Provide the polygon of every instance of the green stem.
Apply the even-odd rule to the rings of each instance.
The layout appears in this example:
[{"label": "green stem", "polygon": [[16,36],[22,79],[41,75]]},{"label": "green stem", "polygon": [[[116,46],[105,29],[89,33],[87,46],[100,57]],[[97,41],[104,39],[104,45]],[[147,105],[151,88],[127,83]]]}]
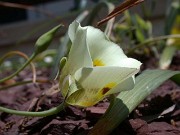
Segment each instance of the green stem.
[{"label": "green stem", "polygon": [[6,108],[4,107],[0,107],[0,111],[3,112],[10,113],[8,114],[13,114],[21,116],[25,116],[38,117],[43,117],[53,115],[58,113],[64,109],[67,105],[64,104],[64,102],[62,103],[58,106],[53,108],[46,111],[36,112],[19,111],[11,109]]},{"label": "green stem", "polygon": [[129,50],[127,54],[129,55],[133,53],[134,51],[135,50],[142,47],[151,43],[153,43],[163,40],[170,38],[180,39],[178,38],[180,38],[180,34],[174,34],[176,35],[172,35],[160,36],[158,37],[145,40],[144,42],[137,45],[135,45],[137,46]]},{"label": "green stem", "polygon": [[10,79],[14,77],[15,76],[27,66],[36,56],[38,54],[33,53],[35,54],[32,54],[28,61],[26,61],[22,67],[21,67],[15,72],[9,76],[4,78],[0,80],[0,84],[1,83]]},{"label": "green stem", "polygon": [[[0,91],[5,90],[9,88],[17,86],[26,84],[31,83],[33,83],[33,80],[28,80],[26,81],[18,82],[13,84],[2,87],[0,87]],[[40,83],[44,83],[49,81],[47,80],[36,80],[36,82]]]}]

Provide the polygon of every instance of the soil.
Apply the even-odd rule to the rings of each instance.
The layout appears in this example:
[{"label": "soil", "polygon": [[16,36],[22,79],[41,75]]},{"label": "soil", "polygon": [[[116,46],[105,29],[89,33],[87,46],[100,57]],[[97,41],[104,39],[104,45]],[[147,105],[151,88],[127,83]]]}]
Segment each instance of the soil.
[{"label": "soil", "polygon": [[[180,135],[180,87],[176,84],[170,80],[165,82],[150,95],[130,114],[128,118],[127,118],[110,134],[115,135]],[[68,135],[79,135],[77,134],[86,135],[93,126],[104,113],[108,107],[109,103],[108,99],[104,99],[104,100],[92,107],[82,109],[82,108],[73,107],[73,106],[68,107],[56,115],[40,118],[25,117],[7,114],[8,113],[0,113],[0,135]],[[7,89],[0,91],[0,106],[2,106],[19,110],[24,110],[39,111],[46,110],[55,106],[63,102],[63,99],[59,92],[55,92],[54,94],[49,94],[44,97],[44,93],[58,82],[48,81],[50,74],[50,69],[46,68],[42,68],[37,71],[37,78],[44,81],[44,83],[28,84]],[[7,85],[17,82],[25,80],[30,80],[32,76],[31,70],[27,69],[22,71],[18,76],[10,80],[5,83],[0,85],[1,87]],[[143,65],[142,70],[147,69],[147,68],[152,69],[157,67],[157,61],[154,57],[150,59],[143,56],[138,56],[144,64]],[[180,58],[178,53],[174,58],[170,69],[175,70],[180,70],[180,66],[178,62]],[[7,71],[0,75],[1,76],[5,76],[11,73],[11,71]]]}]

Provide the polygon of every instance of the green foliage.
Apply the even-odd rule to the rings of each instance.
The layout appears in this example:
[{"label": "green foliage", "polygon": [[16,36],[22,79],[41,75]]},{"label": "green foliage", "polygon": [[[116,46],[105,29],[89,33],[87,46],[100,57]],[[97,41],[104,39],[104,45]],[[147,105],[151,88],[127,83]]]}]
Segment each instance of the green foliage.
[{"label": "green foliage", "polygon": [[[165,28],[165,34],[180,34],[180,1],[178,0],[174,0],[171,5],[166,19]],[[180,39],[169,38],[166,43],[166,45],[163,51],[162,52],[159,63],[159,67],[162,69],[168,69],[168,68],[170,65],[173,58],[173,57],[177,51],[178,50],[180,50]]]},{"label": "green foliage", "polygon": [[176,51],[176,48],[173,46],[168,46],[166,47],[165,47],[161,55],[161,57],[159,63],[159,67],[162,69],[167,69],[169,66],[171,62]]},{"label": "green foliage", "polygon": [[172,2],[170,6],[169,7],[166,20],[165,23],[166,21],[165,26],[165,34],[170,34],[172,29],[173,25],[175,22],[176,17],[180,14],[180,1],[178,0],[172,0]]},{"label": "green foliage", "polygon": [[124,20],[120,25],[119,23],[115,25],[115,31],[114,29],[115,35],[115,41],[120,43],[121,44],[122,44],[128,49],[136,45],[137,44],[144,42],[147,39],[152,37],[152,24],[148,21],[143,20],[139,15],[130,13],[131,12],[126,11],[124,15]]}]

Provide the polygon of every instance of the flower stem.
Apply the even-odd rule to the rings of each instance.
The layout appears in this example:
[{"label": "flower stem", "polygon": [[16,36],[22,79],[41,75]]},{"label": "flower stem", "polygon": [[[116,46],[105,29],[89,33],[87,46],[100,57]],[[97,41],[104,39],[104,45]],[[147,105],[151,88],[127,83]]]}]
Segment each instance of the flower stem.
[{"label": "flower stem", "polygon": [[20,71],[22,71],[30,62],[31,64],[31,62],[36,56],[35,52],[34,54],[32,54],[30,58],[25,62],[23,66],[18,69],[18,70],[9,76],[4,78],[0,80],[0,84],[1,83],[10,79],[17,75]]},{"label": "flower stem", "polygon": [[67,105],[63,102],[64,103],[62,103],[58,106],[48,110],[39,112],[33,112],[23,111],[19,111],[11,109],[6,108],[4,107],[0,107],[0,111],[3,112],[10,113],[8,114],[13,114],[21,116],[25,116],[38,117],[43,117],[53,115],[58,113],[64,109]]},{"label": "flower stem", "polygon": [[[0,91],[7,90],[9,88],[15,87],[21,85],[28,84],[29,83],[33,83],[33,80],[29,80],[25,81],[14,83],[13,84],[0,87]],[[46,83],[50,81],[46,80],[38,80],[37,78],[36,82],[39,83]]]}]

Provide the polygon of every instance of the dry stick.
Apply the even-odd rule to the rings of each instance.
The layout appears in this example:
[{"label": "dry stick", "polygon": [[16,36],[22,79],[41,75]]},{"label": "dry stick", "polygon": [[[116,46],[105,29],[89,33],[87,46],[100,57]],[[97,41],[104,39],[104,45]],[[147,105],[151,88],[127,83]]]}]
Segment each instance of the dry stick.
[{"label": "dry stick", "polygon": [[113,10],[109,15],[108,13],[108,16],[104,19],[98,22],[97,26],[99,26],[106,22],[112,18],[120,14],[131,7],[143,2],[145,0],[127,0]]},{"label": "dry stick", "polygon": [[[3,56],[2,57],[0,60],[0,66],[1,64],[5,59],[14,55],[19,55],[23,57],[28,60],[29,58],[25,53],[18,51],[12,51],[7,53]],[[31,61],[30,64],[33,74],[33,83],[37,82],[36,81],[36,70],[34,65]]]}]

